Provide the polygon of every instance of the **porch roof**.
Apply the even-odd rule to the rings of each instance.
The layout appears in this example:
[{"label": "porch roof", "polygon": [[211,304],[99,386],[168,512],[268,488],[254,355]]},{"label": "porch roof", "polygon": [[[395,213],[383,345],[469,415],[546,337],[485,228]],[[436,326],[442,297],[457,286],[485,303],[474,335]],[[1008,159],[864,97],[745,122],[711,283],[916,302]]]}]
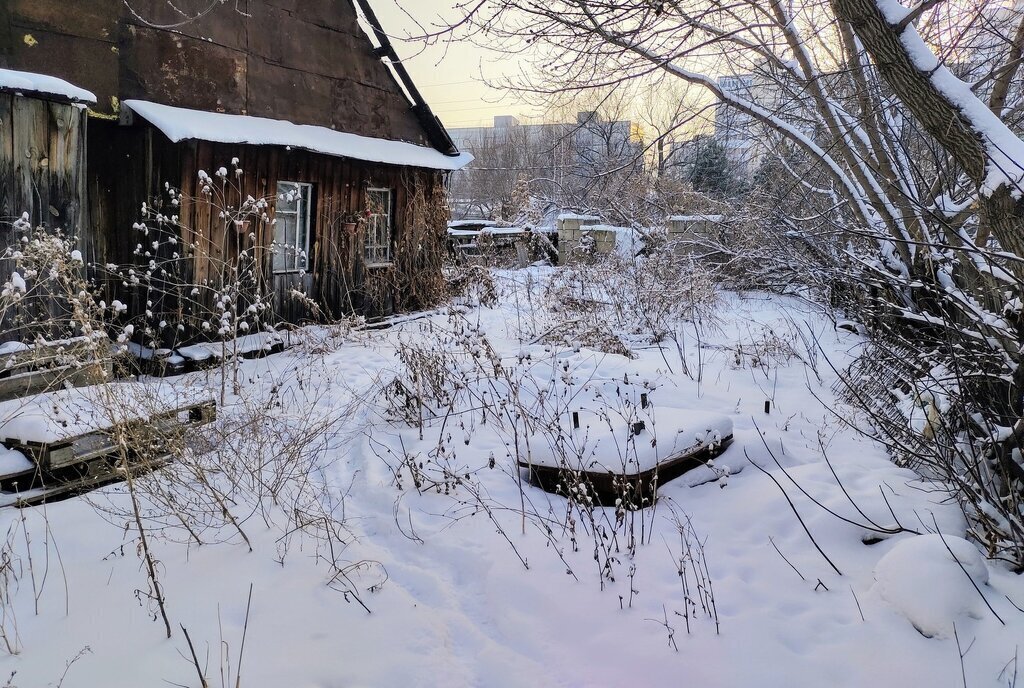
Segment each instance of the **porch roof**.
[{"label": "porch roof", "polygon": [[31,95],[47,100],[57,100],[91,105],[97,103],[96,96],[92,93],[60,78],[37,73],[5,69],[0,69],[0,92],[9,92],[21,95]]},{"label": "porch roof", "polygon": [[272,145],[299,148],[313,152],[371,162],[449,171],[460,170],[474,159],[468,152],[450,157],[433,148],[406,142],[368,137],[312,125],[300,125],[284,120],[201,111],[169,106],[141,100],[127,100],[122,104],[158,129],[174,143],[192,139],[231,144]]}]

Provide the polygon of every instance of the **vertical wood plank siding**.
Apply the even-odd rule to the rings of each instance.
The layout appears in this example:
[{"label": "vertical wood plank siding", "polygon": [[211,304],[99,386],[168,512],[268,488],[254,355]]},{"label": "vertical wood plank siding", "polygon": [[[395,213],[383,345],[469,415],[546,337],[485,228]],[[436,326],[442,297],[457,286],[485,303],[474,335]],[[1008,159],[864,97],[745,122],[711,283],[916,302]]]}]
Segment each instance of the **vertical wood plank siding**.
[{"label": "vertical wood plank siding", "polygon": [[[0,94],[0,252],[19,241],[11,224],[27,212],[33,226],[59,228],[78,238],[84,255],[92,248],[92,236],[85,226],[86,191],[85,186],[86,119],[85,110],[76,106],[10,94]],[[8,313],[0,323],[0,342],[18,338],[19,334],[12,326],[13,313]],[[0,258],[0,284],[10,279],[15,261]]]},{"label": "vertical wood plank siding", "polygon": [[[407,217],[407,201],[417,190],[430,202],[445,205],[445,175],[436,171],[369,163],[280,147],[189,141],[175,144],[148,126],[106,128],[114,125],[98,122],[90,134],[92,143],[101,138],[115,164],[90,164],[90,188],[106,195],[92,198],[94,229],[120,239],[112,242],[105,260],[123,264],[141,261],[131,254],[139,241],[132,229],[143,201],[152,202],[164,193],[165,184],[181,190],[180,218],[182,247],[195,245],[189,264],[190,280],[217,288],[225,278],[223,267],[237,262],[240,250],[253,247],[246,236],[226,229],[213,203],[203,197],[197,175],[201,169],[213,178],[218,167],[228,168],[230,180],[241,188],[228,194],[227,202],[236,208],[246,196],[269,199],[272,213],[278,180],[313,184],[310,248],[306,273],[272,274],[270,251],[257,252],[265,287],[273,293],[274,318],[279,322],[300,323],[313,320],[330,320],[353,312],[373,316],[428,306],[437,295],[413,287],[421,280],[435,284],[440,278],[439,264],[421,259],[421,254],[442,255],[446,244],[445,222],[425,222]],[[395,251],[395,262],[389,267],[365,269],[363,257],[364,229],[344,230],[341,215],[366,208],[365,188],[383,187],[395,189],[394,228],[395,245],[413,247]],[[267,225],[255,245],[267,247],[273,241],[272,227]],[[165,298],[160,307],[165,313],[185,308],[172,298]],[[231,162],[235,157],[244,174],[236,181]],[[144,304],[132,302],[134,312]],[[296,291],[309,298],[295,298]]]}]

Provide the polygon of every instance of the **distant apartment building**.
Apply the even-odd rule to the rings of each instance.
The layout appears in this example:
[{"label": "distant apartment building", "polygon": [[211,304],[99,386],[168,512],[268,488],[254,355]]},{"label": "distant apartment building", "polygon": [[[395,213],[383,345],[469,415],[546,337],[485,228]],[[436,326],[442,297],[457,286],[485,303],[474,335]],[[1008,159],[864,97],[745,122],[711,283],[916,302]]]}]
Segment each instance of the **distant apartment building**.
[{"label": "distant apartment building", "polygon": [[451,176],[455,218],[476,217],[507,219],[516,185],[526,181],[531,194],[565,206],[579,205],[589,195],[603,186],[594,179],[604,176],[643,173],[643,144],[634,135],[634,124],[628,120],[609,120],[594,112],[579,112],[574,123],[523,123],[513,116],[495,116],[492,126],[448,129],[452,139],[460,149],[473,154],[476,160],[468,168]]},{"label": "distant apartment building", "polygon": [[[744,174],[752,172],[756,167],[764,153],[763,146],[758,143],[759,128],[751,115],[720,101],[716,107],[715,116],[714,138],[722,147],[730,164],[737,173]],[[746,100],[753,100],[752,89],[754,85],[753,74],[721,76],[717,81],[719,88],[725,93]]]}]

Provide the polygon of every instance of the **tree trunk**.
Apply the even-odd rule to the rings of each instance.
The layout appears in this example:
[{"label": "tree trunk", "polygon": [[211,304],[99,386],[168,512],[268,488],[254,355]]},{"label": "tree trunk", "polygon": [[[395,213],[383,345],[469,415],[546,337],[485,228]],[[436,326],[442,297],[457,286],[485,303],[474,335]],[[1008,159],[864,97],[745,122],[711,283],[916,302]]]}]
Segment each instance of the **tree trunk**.
[{"label": "tree trunk", "polygon": [[[929,133],[963,168],[978,190],[978,198],[981,232],[991,231],[1005,251],[1024,257],[1024,200],[1015,200],[1005,185],[990,193],[982,192],[982,186],[987,172],[988,158],[982,134],[974,128],[968,117],[932,83],[930,72],[921,69],[914,63],[906,46],[901,39],[903,31],[914,31],[913,25],[902,29],[888,21],[875,0],[831,0],[838,18],[849,22],[878,67],[883,78]],[[1024,276],[1024,266],[1015,263],[1012,268],[1018,276]]]}]

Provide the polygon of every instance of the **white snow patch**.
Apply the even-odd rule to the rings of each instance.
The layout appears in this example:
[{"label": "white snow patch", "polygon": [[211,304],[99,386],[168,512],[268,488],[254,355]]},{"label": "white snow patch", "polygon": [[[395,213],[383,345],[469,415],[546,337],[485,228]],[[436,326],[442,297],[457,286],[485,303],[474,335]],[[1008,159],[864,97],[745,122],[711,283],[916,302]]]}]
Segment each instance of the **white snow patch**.
[{"label": "white snow patch", "polygon": [[19,451],[0,446],[0,475],[7,476],[31,470],[35,468],[35,464]]},{"label": "white snow patch", "polygon": [[0,355],[6,355],[29,350],[30,346],[21,342],[15,341],[10,341],[6,342],[0,343]]},{"label": "white snow patch", "polygon": [[976,546],[961,538],[949,535],[925,534],[898,542],[890,552],[880,559],[874,570],[876,582],[873,590],[908,619],[917,630],[927,637],[953,637],[953,624],[964,617],[980,619],[984,611],[984,602],[975,588],[975,584],[983,590],[989,579],[989,571],[984,559]]},{"label": "white snow patch", "polygon": [[497,225],[497,221],[493,220],[475,219],[466,219],[462,220],[449,221],[448,226],[450,228],[457,228],[469,226],[488,227]]},{"label": "white snow patch", "polygon": [[721,215],[706,215],[698,214],[696,215],[677,215],[669,216],[668,219],[671,222],[724,222],[725,216]]}]

